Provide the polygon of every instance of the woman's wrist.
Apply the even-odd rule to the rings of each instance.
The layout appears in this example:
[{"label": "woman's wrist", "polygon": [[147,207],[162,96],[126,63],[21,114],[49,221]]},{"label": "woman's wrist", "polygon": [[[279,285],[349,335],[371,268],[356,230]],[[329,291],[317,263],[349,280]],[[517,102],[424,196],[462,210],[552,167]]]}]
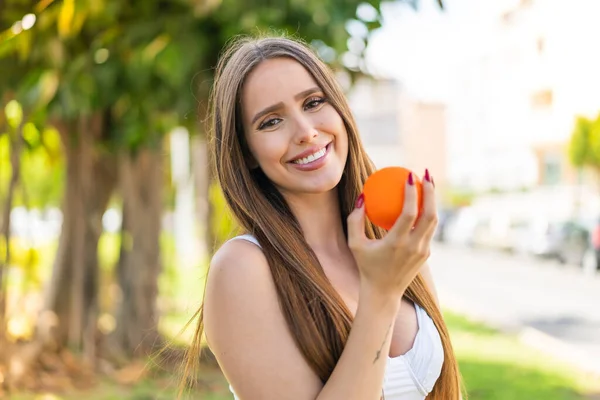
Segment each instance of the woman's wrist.
[{"label": "woman's wrist", "polygon": [[361,282],[359,294],[359,306],[361,305],[373,308],[375,311],[387,313],[397,314],[400,305],[403,292],[386,291],[376,287],[366,282]]}]

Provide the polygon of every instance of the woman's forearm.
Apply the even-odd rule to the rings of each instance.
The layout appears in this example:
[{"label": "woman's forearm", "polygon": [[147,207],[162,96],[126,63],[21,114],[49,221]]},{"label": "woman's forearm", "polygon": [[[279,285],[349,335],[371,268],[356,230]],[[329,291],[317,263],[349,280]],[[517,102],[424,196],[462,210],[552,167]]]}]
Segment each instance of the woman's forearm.
[{"label": "woman's forearm", "polygon": [[394,324],[401,302],[399,298],[382,294],[368,287],[361,287],[357,312],[345,347],[339,360],[330,377],[317,397],[317,400],[374,400],[381,399],[383,380],[389,352]]}]

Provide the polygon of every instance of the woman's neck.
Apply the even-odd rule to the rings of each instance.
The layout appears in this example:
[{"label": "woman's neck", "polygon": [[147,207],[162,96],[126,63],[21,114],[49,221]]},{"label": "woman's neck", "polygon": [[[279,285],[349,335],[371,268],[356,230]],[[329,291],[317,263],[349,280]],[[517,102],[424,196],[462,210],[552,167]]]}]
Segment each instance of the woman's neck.
[{"label": "woman's neck", "polygon": [[342,252],[347,246],[347,242],[344,234],[338,197],[336,188],[327,193],[313,194],[308,194],[301,196],[285,197],[292,211],[296,217],[302,229],[307,242],[315,252],[324,251],[328,252],[341,250]]}]

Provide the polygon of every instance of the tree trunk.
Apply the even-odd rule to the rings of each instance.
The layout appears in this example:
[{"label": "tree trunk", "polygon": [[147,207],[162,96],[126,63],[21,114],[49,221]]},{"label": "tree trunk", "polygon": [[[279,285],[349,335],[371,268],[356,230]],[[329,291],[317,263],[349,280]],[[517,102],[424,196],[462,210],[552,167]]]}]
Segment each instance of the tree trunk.
[{"label": "tree trunk", "polygon": [[102,232],[102,217],[116,183],[115,157],[99,150],[96,145],[106,129],[106,122],[101,114],[96,114],[90,117],[80,117],[76,123],[60,124],[57,127],[60,131],[66,157],[66,184],[62,207],[63,221],[57,254],[54,262],[52,276],[46,295],[45,311],[40,317],[38,331],[46,344],[51,344],[59,348],[66,345],[75,351],[83,351],[86,361],[92,362],[96,354],[96,323],[98,315],[98,260],[97,247],[99,238]]},{"label": "tree trunk", "polygon": [[122,154],[119,163],[119,178],[120,190],[123,197],[123,222],[121,254],[117,270],[117,276],[122,294],[116,313],[117,326],[113,336],[113,342],[124,355],[136,357],[147,355],[159,345],[157,305],[158,287],[158,279],[161,269],[159,239],[161,230],[163,170],[161,149],[142,149],[136,155]]},{"label": "tree trunk", "polygon": [[192,138],[192,166],[194,183],[196,190],[196,205],[197,221],[200,225],[201,239],[203,243],[203,247],[202,252],[203,258],[211,257],[214,250],[215,242],[212,231],[211,210],[211,204],[209,194],[211,179],[208,148],[206,138],[199,135]]},{"label": "tree trunk", "polygon": [[6,328],[8,275],[7,274],[11,256],[10,249],[11,225],[11,214],[15,192],[20,179],[21,151],[23,142],[22,137],[22,130],[25,118],[14,133],[8,133],[10,142],[10,149],[11,177],[5,202],[3,206],[0,234],[4,237],[5,245],[4,254],[0,254],[0,372],[4,378],[0,383],[0,399],[4,392],[10,391],[10,370],[6,367],[11,359],[12,345],[8,341]]},{"label": "tree trunk", "polygon": [[9,182],[9,186],[2,214],[0,233],[4,238],[6,245],[4,255],[0,255],[1,259],[0,264],[0,339],[4,339],[5,329],[4,320],[6,309],[7,279],[4,275],[9,265],[10,259],[10,242],[11,214],[15,192],[20,176],[22,137],[22,130],[24,122],[22,122],[14,133],[9,133],[10,149],[11,178]]}]

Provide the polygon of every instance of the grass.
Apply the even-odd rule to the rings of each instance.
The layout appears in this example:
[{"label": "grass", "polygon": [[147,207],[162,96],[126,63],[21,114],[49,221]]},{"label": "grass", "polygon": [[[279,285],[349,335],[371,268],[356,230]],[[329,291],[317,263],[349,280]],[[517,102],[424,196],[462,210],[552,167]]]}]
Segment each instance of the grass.
[{"label": "grass", "polygon": [[600,393],[600,378],[579,372],[555,359],[522,344],[514,336],[503,334],[447,311],[445,315],[469,397],[473,400],[514,400],[527,399],[562,400],[591,399],[592,393]]},{"label": "grass", "polygon": [[[33,394],[22,393],[11,396],[11,400],[79,400],[83,399],[90,400],[173,400],[177,398],[177,383],[173,377],[164,377],[160,378],[145,379],[131,385],[121,385],[113,381],[107,380],[101,381],[94,389],[87,391],[80,391],[63,394],[51,394],[47,393]],[[184,399],[192,398],[202,400],[231,400],[232,396],[229,394],[227,384],[219,371],[205,371],[203,378],[204,383],[202,388],[193,393]]]},{"label": "grass", "polygon": [[[600,378],[582,374],[546,355],[522,344],[515,337],[498,332],[450,312],[445,314],[470,400],[593,400],[600,392]],[[104,381],[88,392],[81,392],[52,397],[23,395],[12,397],[16,400],[73,400],[85,398],[91,400],[170,400],[176,398],[176,383],[173,377],[155,377],[142,380],[133,385],[120,385],[110,381]],[[205,370],[202,375],[203,386],[201,390],[193,394],[193,399],[212,400],[232,400],[226,382],[218,370]]]}]

